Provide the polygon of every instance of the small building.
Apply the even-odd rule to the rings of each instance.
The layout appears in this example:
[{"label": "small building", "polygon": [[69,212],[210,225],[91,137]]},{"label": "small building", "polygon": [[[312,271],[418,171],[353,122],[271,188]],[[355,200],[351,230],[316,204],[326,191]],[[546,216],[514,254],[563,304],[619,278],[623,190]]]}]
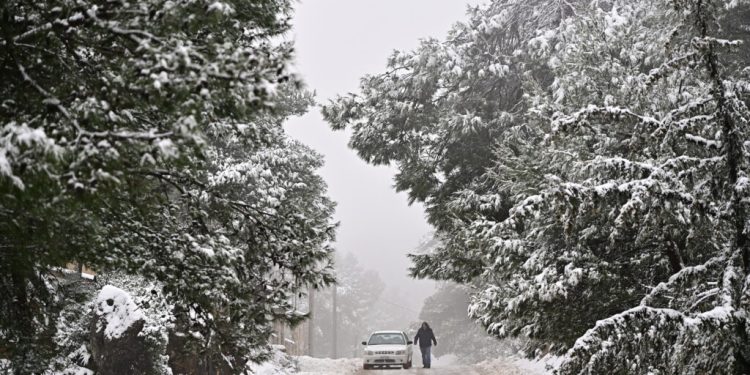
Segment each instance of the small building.
[{"label": "small building", "polygon": [[[294,356],[306,355],[310,356],[312,351],[311,331],[312,325],[312,319],[307,319],[292,328],[287,322],[277,321],[273,322],[273,332],[268,342],[273,345],[283,345],[286,349],[287,354]],[[310,313],[314,295],[314,291],[308,291],[308,293],[303,293],[301,298],[299,294],[294,297],[292,303],[296,311],[303,313]]]},{"label": "small building", "polygon": [[92,269],[83,264],[75,263],[68,263],[65,268],[65,269],[79,273],[82,278],[94,279],[96,272]]},{"label": "small building", "polygon": [[283,345],[286,349],[286,353],[293,356],[310,355],[309,350],[309,329],[310,321],[307,320],[294,327],[292,327],[283,322],[276,321],[273,325],[273,332],[269,341],[273,345]]}]

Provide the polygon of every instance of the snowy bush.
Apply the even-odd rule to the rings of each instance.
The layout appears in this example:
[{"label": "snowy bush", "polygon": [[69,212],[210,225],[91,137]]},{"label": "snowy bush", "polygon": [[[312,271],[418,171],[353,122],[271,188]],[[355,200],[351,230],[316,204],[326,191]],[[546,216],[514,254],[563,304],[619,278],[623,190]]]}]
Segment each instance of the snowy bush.
[{"label": "snowy bush", "polygon": [[99,274],[95,283],[85,282],[77,286],[81,294],[80,301],[67,296],[67,304],[62,310],[57,320],[57,329],[54,341],[57,345],[57,357],[52,361],[48,373],[63,374],[91,371],[97,367],[92,355],[91,340],[91,326],[93,322],[96,332],[102,332],[108,340],[116,340],[137,321],[143,321],[142,326],[137,334],[143,339],[144,347],[157,374],[172,374],[166,351],[170,332],[174,327],[172,309],[158,282],[148,281],[140,277],[114,273],[116,274]]},{"label": "snowy bush", "polygon": [[247,368],[249,375],[286,375],[295,371],[295,364],[292,358],[286,354],[284,345],[272,346],[270,349],[271,354],[268,360],[260,363],[250,363]]},{"label": "snowy bush", "polygon": [[110,285],[105,285],[98,294],[94,302],[94,314],[97,318],[101,317],[103,319],[97,319],[96,331],[103,331],[106,339],[117,339],[135,323],[144,319],[143,314],[131,299],[129,294],[121,289]]}]

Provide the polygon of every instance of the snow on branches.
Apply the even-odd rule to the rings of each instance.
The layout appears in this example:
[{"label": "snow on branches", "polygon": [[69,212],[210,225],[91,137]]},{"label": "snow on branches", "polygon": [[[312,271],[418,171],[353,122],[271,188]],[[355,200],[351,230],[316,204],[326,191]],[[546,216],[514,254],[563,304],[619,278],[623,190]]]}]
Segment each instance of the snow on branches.
[{"label": "snow on branches", "polygon": [[[750,253],[747,231],[748,142],[747,45],[738,41],[747,38],[747,31],[733,25],[750,10],[745,1],[540,1],[526,7],[513,0],[497,0],[471,11],[469,21],[457,25],[444,43],[432,39],[413,52],[395,54],[385,74],[364,79],[360,94],[334,101],[327,109],[326,115],[334,128],[353,127],[352,146],[370,163],[398,162],[397,186],[425,203],[442,245],[427,254],[413,255],[412,275],[457,281],[478,286],[468,313],[499,337],[527,336],[526,354],[540,356],[550,352],[568,355],[560,373],[740,373],[748,369],[746,306]],[[486,73],[493,64],[507,65],[499,75]],[[466,134],[481,134],[482,142],[467,138]]]},{"label": "snow on branches", "polygon": [[51,321],[56,312],[44,300],[56,297],[41,280],[50,268],[72,262],[84,263],[100,272],[115,270],[158,281],[174,304],[175,330],[186,338],[185,347],[216,361],[238,369],[262,352],[272,319],[297,321],[303,317],[290,306],[290,297],[308,287],[331,283],[329,243],[336,227],[331,221],[333,203],[325,196],[326,186],[315,171],[322,163],[319,155],[286,137],[281,124],[288,117],[305,111],[311,104],[311,95],[300,89],[298,79],[288,68],[293,46],[280,38],[289,28],[291,3],[286,0],[176,2],[164,0],[127,2],[10,0],[2,5],[0,30],[0,169],[0,294],[13,303],[0,309],[0,341],[12,343],[12,365],[43,368],[54,345],[33,330],[34,321]]}]

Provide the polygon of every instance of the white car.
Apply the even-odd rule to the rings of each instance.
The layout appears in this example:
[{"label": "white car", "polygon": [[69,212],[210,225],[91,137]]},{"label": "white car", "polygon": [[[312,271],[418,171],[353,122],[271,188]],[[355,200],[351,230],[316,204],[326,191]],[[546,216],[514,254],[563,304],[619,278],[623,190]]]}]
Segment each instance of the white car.
[{"label": "white car", "polygon": [[376,331],[369,336],[368,340],[361,343],[364,345],[363,366],[364,370],[380,367],[401,366],[405,369],[412,367],[412,357],[413,351],[412,346],[412,342],[404,332],[400,331]]}]

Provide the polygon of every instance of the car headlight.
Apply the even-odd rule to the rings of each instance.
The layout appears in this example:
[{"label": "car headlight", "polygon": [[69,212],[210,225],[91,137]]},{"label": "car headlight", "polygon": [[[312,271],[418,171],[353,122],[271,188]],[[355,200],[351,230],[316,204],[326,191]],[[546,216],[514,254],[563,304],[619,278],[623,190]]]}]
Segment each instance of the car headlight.
[{"label": "car headlight", "polygon": [[396,351],[395,354],[397,355],[401,355],[405,354],[405,351],[403,350],[398,350],[400,351]]},{"label": "car headlight", "polygon": [[373,355],[373,351],[367,350],[365,352],[366,355]]}]

